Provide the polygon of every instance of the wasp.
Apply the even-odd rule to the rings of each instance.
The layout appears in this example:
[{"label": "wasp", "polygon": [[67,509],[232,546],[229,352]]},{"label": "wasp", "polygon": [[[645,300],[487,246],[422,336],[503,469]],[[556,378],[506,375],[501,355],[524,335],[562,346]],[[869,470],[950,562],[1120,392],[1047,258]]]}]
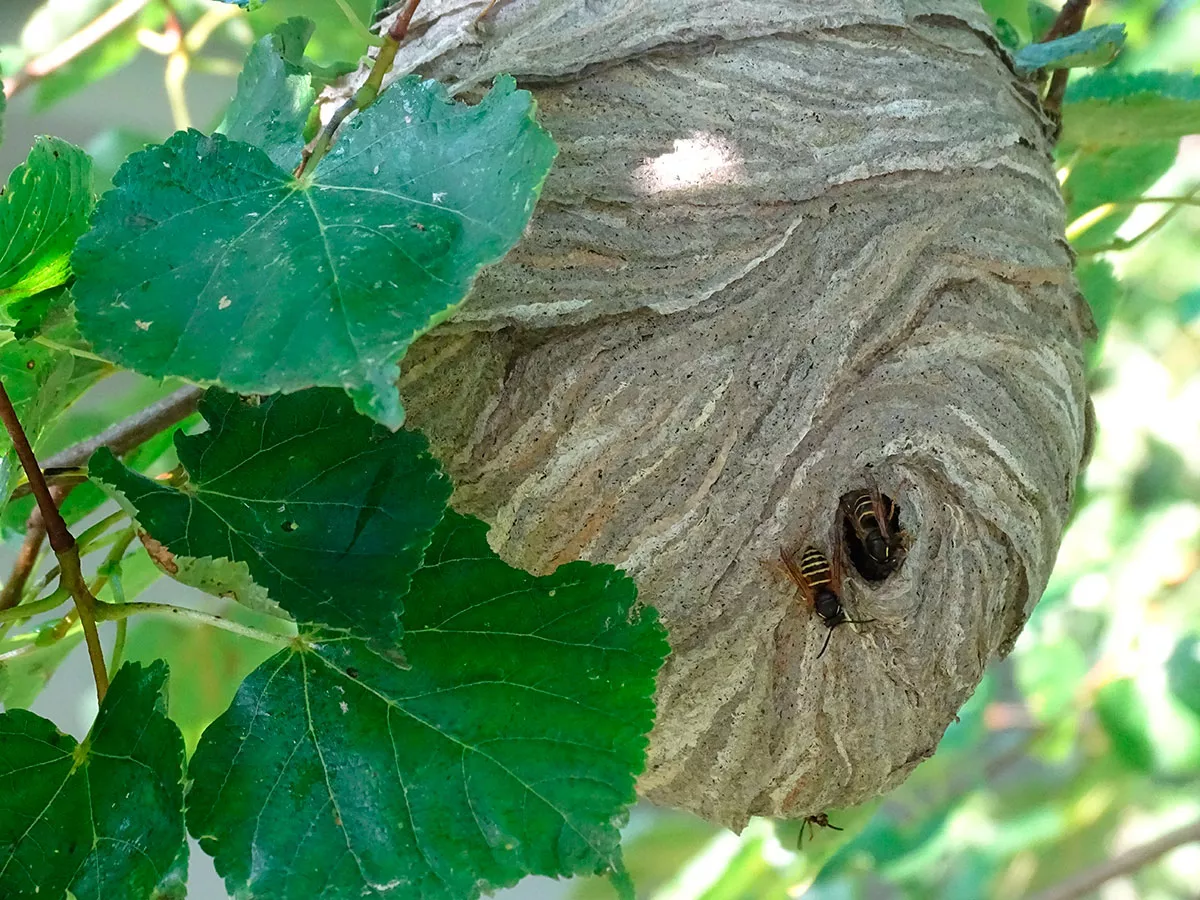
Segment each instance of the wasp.
[{"label": "wasp", "polygon": [[817,658],[823,656],[829,644],[833,629],[843,624],[862,624],[873,620],[850,621],[840,600],[841,580],[840,566],[831,563],[824,553],[810,546],[802,553],[799,565],[781,548],[780,559],[788,576],[796,585],[804,599],[814,610],[829,630],[825,641]]},{"label": "wasp", "polygon": [[841,499],[840,510],[844,545],[856,570],[868,581],[882,581],[898,569],[903,561],[906,550],[907,535],[900,526],[899,505],[893,500],[874,488],[852,492]]},{"label": "wasp", "polygon": [[826,828],[837,831],[843,831],[844,829],[834,825],[830,822],[826,813],[806,816],[802,821],[799,834],[797,841],[797,850],[802,848],[805,826],[807,826],[809,839],[811,843],[813,836],[813,831],[814,825],[822,828]]}]

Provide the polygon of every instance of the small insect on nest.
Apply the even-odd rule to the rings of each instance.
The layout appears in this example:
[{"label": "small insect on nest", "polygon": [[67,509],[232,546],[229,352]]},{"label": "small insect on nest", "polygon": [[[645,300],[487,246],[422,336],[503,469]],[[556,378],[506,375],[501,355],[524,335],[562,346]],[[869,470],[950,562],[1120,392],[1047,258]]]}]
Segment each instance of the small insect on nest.
[{"label": "small insect on nest", "polygon": [[802,554],[799,565],[781,547],[780,560],[788,576],[795,584],[807,604],[816,612],[828,629],[826,639],[817,658],[821,658],[827,649],[834,629],[842,624],[864,624],[875,620],[849,620],[841,601],[841,567],[836,561],[832,564],[822,551],[810,546]]},{"label": "small insect on nest", "polygon": [[839,515],[844,546],[855,569],[866,580],[874,582],[883,581],[896,571],[904,561],[908,543],[908,536],[901,526],[899,503],[872,487],[852,492],[842,497],[839,508]]},{"label": "small insect on nest", "polygon": [[807,825],[809,841],[813,839],[814,825],[836,831],[844,831],[841,827],[834,825],[830,822],[826,813],[805,816],[801,823],[799,834],[797,840],[797,850],[801,850],[804,838],[805,828]]}]

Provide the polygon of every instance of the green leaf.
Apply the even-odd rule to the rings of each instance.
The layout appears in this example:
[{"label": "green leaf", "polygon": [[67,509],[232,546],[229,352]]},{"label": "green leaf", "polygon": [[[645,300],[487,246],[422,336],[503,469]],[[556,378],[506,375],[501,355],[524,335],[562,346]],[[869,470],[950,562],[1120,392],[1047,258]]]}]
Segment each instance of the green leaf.
[{"label": "green leaf", "polygon": [[221,130],[231,139],[255,145],[264,151],[276,165],[282,168],[295,167],[305,142],[302,133],[315,98],[311,77],[303,67],[303,52],[314,30],[311,21],[296,17],[282,24],[271,34],[259,40],[251,50],[238,81],[238,88]]},{"label": "green leaf", "polygon": [[1154,71],[1127,73],[1101,71],[1076,81],[1068,87],[1065,98],[1061,140],[1065,144],[1088,148],[1109,145],[1134,145],[1177,140],[1183,136],[1200,132],[1200,75]]},{"label": "green leaf", "polygon": [[125,665],[113,680],[88,738],[81,745],[43,718],[21,709],[0,714],[0,787],[6,800],[0,823],[0,894],[6,898],[61,898],[69,890],[77,900],[143,900],[170,878],[187,854],[183,821],[183,742],[178,730],[165,716],[163,688],[167,673],[164,663],[148,666]]},{"label": "green leaf", "polygon": [[1027,10],[1031,39],[1038,39],[1047,34],[1057,18],[1058,10],[1037,0],[1030,0],[1027,5]]},{"label": "green leaf", "polygon": [[[127,660],[150,662],[156,659],[165,659],[173,672],[186,673],[183,677],[170,678],[168,712],[182,733],[188,749],[193,752],[203,732],[230,704],[242,680],[276,651],[274,645],[208,626],[184,622],[172,617],[142,616],[130,625],[126,653]],[[248,614],[235,604],[226,604],[227,608],[220,613],[224,618],[245,618]],[[148,558],[143,553],[134,559],[146,559],[149,566]]]},{"label": "green leaf", "polygon": [[216,594],[231,593],[249,606],[262,608],[262,592],[298,620],[351,629],[368,638],[394,642],[400,635],[399,599],[405,592],[448,501],[451,487],[418,432],[391,432],[354,412],[349,400],[338,391],[318,389],[251,402],[212,389],[205,393],[199,410],[211,427],[206,433],[176,437],[177,453],[190,481],[180,490],[127,470],[106,450],[96,451],[88,470],[166,550],[166,564],[176,579]]},{"label": "green leaf", "polygon": [[1092,312],[1097,332],[1097,338],[1087,344],[1086,351],[1088,367],[1093,367],[1098,361],[1102,350],[1104,338],[1124,295],[1124,288],[1116,278],[1111,264],[1107,260],[1091,259],[1084,262],[1077,267],[1076,276],[1080,289]]},{"label": "green leaf", "polygon": [[1094,708],[1098,719],[1111,740],[1116,756],[1133,769],[1149,773],[1155,766],[1155,750],[1150,734],[1151,726],[1145,703],[1137,683],[1133,679],[1124,678],[1107,683],[1097,691],[1094,700]]},{"label": "green leaf", "polygon": [[219,0],[217,1],[238,6],[249,11],[253,11],[261,7],[267,0]]},{"label": "green leaf", "polygon": [[[107,366],[94,361],[77,357],[66,351],[48,348],[34,342],[11,341],[0,346],[0,380],[4,385],[31,444],[37,451],[43,431],[89,387],[100,379],[108,370]],[[20,479],[22,470],[7,432],[0,429],[0,510],[6,506],[9,495]]]},{"label": "green leaf", "polygon": [[1010,44],[1005,40],[1006,46],[1013,48],[1020,43],[1026,43],[1031,39],[1027,4],[1027,0],[982,0],[982,6],[997,27],[998,37],[1001,31],[1011,32],[1014,43]]},{"label": "green leaf", "polygon": [[1178,141],[1168,141],[1130,146],[1105,146],[1080,155],[1071,165],[1070,173],[1063,185],[1064,198],[1067,202],[1067,219],[1071,221],[1107,203],[1122,203],[1071,240],[1076,251],[1098,248],[1108,244],[1135,209],[1133,202],[1143,194],[1169,170],[1177,155]]},{"label": "green leaf", "polygon": [[541,579],[507,566],[489,550],[483,523],[451,512],[444,519],[406,598],[404,663],[377,652],[357,638],[307,633],[245,680],[231,708],[205,732],[189,770],[188,827],[214,859],[230,893],[268,896],[347,898],[373,893],[426,898],[472,898],[531,874],[556,876],[615,869],[619,863],[619,834],[641,768],[653,714],[654,677],[668,649],[654,611],[636,608],[633,582],[609,566],[572,563]]},{"label": "green leaf", "polygon": [[1200,288],[1183,293],[1178,299],[1177,306],[1179,318],[1182,324],[1189,325],[1200,319]]},{"label": "green leaf", "polygon": [[396,385],[399,360],[414,339],[451,314],[465,297],[479,268],[500,258],[519,240],[555,151],[552,139],[534,122],[531,97],[505,76],[476,107],[451,102],[440,85],[407,77],[341,128],[340,138],[312,175],[298,180],[259,149],[215,135],[185,132],[131,157],[97,207],[93,229],[79,241],[74,258],[80,328],[100,353],[149,376],[174,375],[259,395],[320,385],[342,387],[353,394],[358,409],[394,430],[404,417]]},{"label": "green leaf", "polygon": [[151,134],[128,128],[116,127],[101,132],[89,140],[84,147],[92,158],[95,188],[99,194],[110,189],[116,172],[129,156],[156,142],[157,138]]},{"label": "green leaf", "polygon": [[1114,59],[1124,44],[1126,38],[1124,24],[1109,24],[1083,30],[1074,34],[1044,42],[1029,44],[1019,50],[1013,57],[1014,67],[1019,73],[1029,73],[1042,69],[1049,71],[1069,68],[1102,66]]},{"label": "green leaf", "polygon": [[[21,640],[9,639],[0,642],[0,652],[6,655],[19,649],[22,653],[0,661],[0,701],[6,709],[29,708],[45,687],[50,678],[66,658],[83,640],[82,632],[78,631],[51,643],[39,644],[23,635]],[[56,619],[43,625],[40,634],[47,635],[60,620]]]},{"label": "green leaf", "polygon": [[1167,663],[1168,681],[1170,691],[1180,705],[1189,710],[1196,716],[1200,718],[1200,636],[1191,633],[1179,641]]},{"label": "green leaf", "polygon": [[5,248],[0,255],[0,302],[6,307],[15,301],[55,287],[66,280],[70,271],[69,256],[77,238],[84,232],[94,202],[91,184],[91,163],[86,153],[71,144],[53,137],[38,137],[25,163],[14,169],[0,203],[0,240]]}]

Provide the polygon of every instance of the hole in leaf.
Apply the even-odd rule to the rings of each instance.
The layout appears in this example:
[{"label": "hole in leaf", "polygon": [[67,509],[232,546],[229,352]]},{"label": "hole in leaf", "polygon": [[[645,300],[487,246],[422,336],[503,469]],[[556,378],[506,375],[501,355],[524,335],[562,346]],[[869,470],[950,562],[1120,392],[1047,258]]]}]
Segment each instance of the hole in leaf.
[{"label": "hole in leaf", "polygon": [[293,520],[286,520],[282,523],[281,527],[284,532],[291,533],[297,530],[299,526],[297,522]]}]

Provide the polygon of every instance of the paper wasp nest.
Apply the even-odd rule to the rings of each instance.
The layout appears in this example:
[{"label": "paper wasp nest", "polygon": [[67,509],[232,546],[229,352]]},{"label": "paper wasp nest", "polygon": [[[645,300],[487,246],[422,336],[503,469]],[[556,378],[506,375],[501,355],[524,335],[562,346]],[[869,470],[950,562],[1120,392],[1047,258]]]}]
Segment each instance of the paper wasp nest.
[{"label": "paper wasp nest", "polygon": [[[726,3],[674,0],[512,0],[472,27],[483,3],[423,3],[417,22],[428,28],[401,54],[400,65],[447,81],[468,98],[506,71],[537,95],[540,117],[562,148],[527,237],[504,263],[486,271],[452,325],[417,343],[402,387],[413,424],[426,430],[456,481],[455,506],[493,522],[492,543],[509,560],[539,572],[578,557],[625,567],[670,629],[673,652],[659,680],[658,717],[640,790],[646,797],[738,828],[752,814],[795,817],[864,800],[898,785],[933,749],[991,660],[1009,649],[1047,582],[1085,449],[1085,397],[1081,345],[1091,319],[1074,285],[1044,121],[1031,88],[1014,77],[975,0],[736,0]],[[873,483],[898,502],[912,545],[899,572],[875,584],[848,572],[842,598],[853,616],[877,621],[835,630],[824,658],[818,659],[828,629],[768,561],[784,547],[833,549],[839,496]]]}]

